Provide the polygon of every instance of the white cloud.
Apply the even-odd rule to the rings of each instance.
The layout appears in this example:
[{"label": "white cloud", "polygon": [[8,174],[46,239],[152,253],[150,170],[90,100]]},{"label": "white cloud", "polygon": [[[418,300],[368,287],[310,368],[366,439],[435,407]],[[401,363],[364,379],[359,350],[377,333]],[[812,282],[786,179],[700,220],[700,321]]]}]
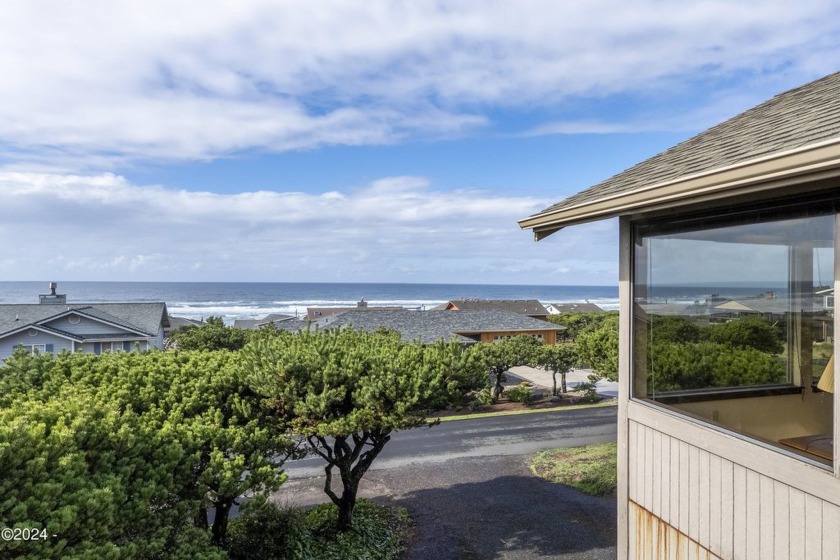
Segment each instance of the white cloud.
[{"label": "white cloud", "polygon": [[[317,194],[266,191],[231,194],[180,191],[157,186],[137,186],[114,174],[68,175],[0,172],[0,189],[4,194],[4,204],[0,208],[0,262],[12,263],[5,270],[5,279],[60,278],[67,280],[197,280],[334,281],[497,282],[534,283],[566,280],[587,267],[602,271],[613,269],[615,233],[608,224],[582,228],[551,246],[533,244],[530,233],[517,229],[516,220],[544,208],[550,201],[526,197],[501,196],[478,190],[438,191],[421,177],[386,177],[355,189]],[[563,260],[583,238],[587,240],[591,262],[579,263]],[[598,283],[615,280],[609,275]]]},{"label": "white cloud", "polygon": [[244,150],[280,151],[336,144],[353,145],[387,143],[418,135],[457,135],[492,122],[492,108],[555,107],[569,99],[646,92],[657,93],[699,87],[698,76],[722,81],[741,72],[752,75],[755,83],[767,82],[761,73],[770,72],[787,87],[834,70],[840,23],[837,4],[828,0],[727,2],[723,0],[675,5],[652,0],[619,3],[614,1],[488,0],[447,3],[430,0],[409,2],[324,0],[320,1],[171,2],[35,3],[19,0],[0,4],[0,153],[8,160],[71,168],[101,169],[105,162],[212,158]]}]

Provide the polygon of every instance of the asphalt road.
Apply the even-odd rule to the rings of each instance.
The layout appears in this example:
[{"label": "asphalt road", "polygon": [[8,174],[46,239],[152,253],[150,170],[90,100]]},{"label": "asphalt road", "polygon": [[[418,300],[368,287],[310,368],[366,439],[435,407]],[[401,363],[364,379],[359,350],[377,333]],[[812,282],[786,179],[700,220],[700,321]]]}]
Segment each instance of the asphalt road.
[{"label": "asphalt road", "polygon": [[[370,498],[382,503],[394,503],[406,507],[416,522],[416,533],[407,556],[408,560],[449,560],[508,559],[512,560],[577,559],[615,559],[616,506],[615,497],[592,498],[565,486],[547,482],[532,475],[529,469],[529,456],[542,449],[575,446],[615,440],[616,434],[616,407],[603,407],[445,422],[429,429],[417,429],[396,433],[360,484],[360,497]],[[279,503],[292,506],[309,505],[329,501],[323,491],[324,477],[320,457],[287,463],[288,480],[273,498]]]},{"label": "asphalt road", "polygon": [[[556,409],[544,412],[518,415],[500,416],[442,422],[436,426],[396,432],[372,465],[370,470],[377,470],[401,468],[409,465],[432,464],[460,458],[531,454],[544,449],[559,447],[571,447],[616,440],[616,407],[609,407],[578,409]],[[323,460],[314,454],[304,459],[288,462],[285,466],[290,478],[306,478],[323,474]]]}]

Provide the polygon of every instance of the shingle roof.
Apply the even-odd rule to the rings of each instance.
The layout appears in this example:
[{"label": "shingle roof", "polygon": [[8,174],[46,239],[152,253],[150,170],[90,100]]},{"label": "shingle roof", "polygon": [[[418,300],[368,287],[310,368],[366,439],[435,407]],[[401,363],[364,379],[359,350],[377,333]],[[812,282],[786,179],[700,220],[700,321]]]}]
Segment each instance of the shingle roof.
[{"label": "shingle roof", "polygon": [[41,323],[51,318],[65,314],[72,311],[128,329],[141,332],[150,336],[156,336],[162,322],[168,327],[168,317],[165,303],[161,302],[152,303],[129,303],[63,304],[8,304],[0,305],[0,335],[30,324]]},{"label": "shingle roof", "polygon": [[255,330],[262,326],[272,323],[276,326],[283,322],[291,320],[296,320],[295,316],[283,314],[270,314],[261,319],[238,319],[234,320],[234,327],[249,330]]},{"label": "shingle roof", "polygon": [[405,340],[425,342],[434,342],[440,340],[456,340],[461,342],[470,343],[475,341],[461,334],[502,331],[564,330],[564,327],[516,313],[502,310],[470,310],[457,312],[449,311],[389,311],[369,310],[367,311],[350,311],[337,316],[326,328],[349,326],[363,331],[373,331],[383,327],[398,331]]},{"label": "shingle roof", "polygon": [[840,71],[781,94],[583,191],[559,202],[536,215],[548,213],[596,201],[604,198],[631,193],[645,187],[742,163],[835,139],[840,138]]},{"label": "shingle roof", "polygon": [[579,303],[557,303],[551,304],[557,311],[558,314],[569,313],[590,313],[603,312],[604,310],[597,305],[587,302],[581,302]]},{"label": "shingle roof", "polygon": [[476,299],[461,299],[457,300],[451,300],[447,303],[453,304],[458,310],[502,310],[527,315],[540,315],[545,316],[549,314],[544,306],[537,300],[498,300]]}]

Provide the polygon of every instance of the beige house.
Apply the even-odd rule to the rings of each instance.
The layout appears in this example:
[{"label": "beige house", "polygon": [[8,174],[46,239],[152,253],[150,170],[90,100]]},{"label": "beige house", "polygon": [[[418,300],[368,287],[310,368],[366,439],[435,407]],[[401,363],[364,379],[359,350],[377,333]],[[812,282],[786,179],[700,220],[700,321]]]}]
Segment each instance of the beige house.
[{"label": "beige house", "polygon": [[[618,535],[619,558],[840,559],[840,461],[837,457],[840,410],[833,393],[836,370],[832,337],[821,336],[827,322],[837,331],[836,305],[824,306],[820,295],[836,288],[838,280],[838,237],[840,233],[840,72],[782,94],[535,215],[520,221],[539,240],[567,226],[618,216],[620,223],[620,361]],[[785,307],[774,311],[772,322],[755,314],[735,314],[725,322],[710,321],[709,312],[699,312],[704,293],[735,301],[771,291]]]}]

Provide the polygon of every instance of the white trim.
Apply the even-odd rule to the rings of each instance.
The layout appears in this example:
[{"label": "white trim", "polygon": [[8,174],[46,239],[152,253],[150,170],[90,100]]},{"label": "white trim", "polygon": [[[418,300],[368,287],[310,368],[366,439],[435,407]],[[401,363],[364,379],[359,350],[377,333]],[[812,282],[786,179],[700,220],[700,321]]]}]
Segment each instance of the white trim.
[{"label": "white trim", "polygon": [[668,204],[672,206],[700,200],[727,197],[774,189],[787,185],[840,176],[840,137],[834,139],[724,167],[684,176],[663,182],[612,195],[607,195],[571,206],[525,218],[518,222],[522,229],[534,229],[536,235],[539,231],[554,230],[570,225],[612,217],[640,209],[648,210],[657,205]]},{"label": "white trim", "polygon": [[628,406],[631,383],[632,341],[632,275],[632,245],[631,224],[629,218],[622,216],[619,220],[620,237],[619,250],[619,300],[620,304],[619,321],[619,390],[617,424],[617,448],[618,452],[617,475],[617,527],[618,533],[617,558],[628,558],[630,548],[629,507],[629,447],[628,443],[629,433]]},{"label": "white trim", "polygon": [[36,324],[29,324],[20,327],[12,331],[8,331],[0,336],[0,340],[1,340],[22,332],[28,329],[35,329],[42,333],[73,341],[78,341],[82,339],[77,336],[65,333],[53,331]]},{"label": "white trim", "polygon": [[16,346],[26,349],[30,355],[34,355],[36,350],[41,354],[46,354],[47,352],[46,347],[46,343],[41,343],[37,344],[20,344]]},{"label": "white trim", "polygon": [[[834,359],[834,371],[835,389],[833,401],[833,426],[834,474],[836,478],[840,479],[840,395],[837,390],[837,381],[840,376],[840,360]],[[834,293],[840,293],[840,258],[840,213],[835,214],[834,247]],[[837,336],[840,331],[840,316],[838,312],[837,298],[834,298],[833,304],[834,322],[834,340],[833,344],[834,356],[838,354]]]}]

